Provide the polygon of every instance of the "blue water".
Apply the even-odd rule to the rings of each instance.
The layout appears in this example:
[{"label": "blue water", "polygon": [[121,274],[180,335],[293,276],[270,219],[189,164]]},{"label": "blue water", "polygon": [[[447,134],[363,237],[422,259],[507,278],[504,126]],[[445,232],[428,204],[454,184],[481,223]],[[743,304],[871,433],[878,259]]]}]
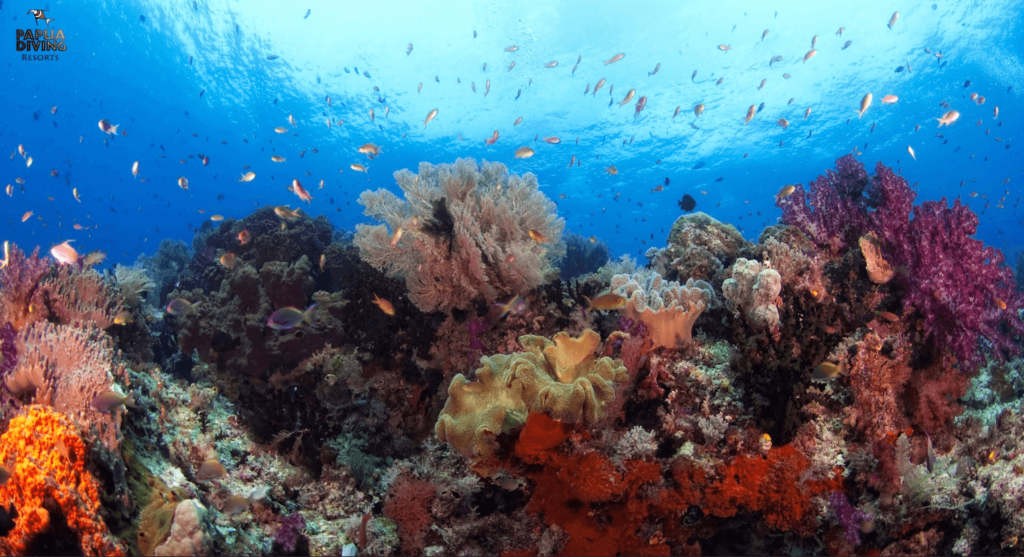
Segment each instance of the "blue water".
[{"label": "blue water", "polygon": [[[71,238],[80,252],[106,250],[112,262],[130,263],[168,237],[186,240],[214,214],[241,219],[259,205],[302,205],[309,215],[327,215],[337,228],[367,221],[355,200],[365,188],[396,188],[392,171],[464,157],[501,161],[516,173],[534,172],[572,231],[605,239],[616,254],[637,254],[663,244],[684,193],[697,198],[697,208],[738,227],[751,240],[780,216],[772,197],[782,185],[811,180],[856,147],[870,171],[877,160],[900,169],[924,200],[961,195],[982,218],[978,237],[1012,255],[1021,248],[1020,157],[1024,38],[1020,15],[1024,2],[862,2],[837,8],[826,2],[666,2],[660,3],[484,2],[404,3],[207,1],[89,2],[4,0],[0,6],[0,64],[4,66],[0,128],[0,185],[12,184],[14,197],[2,196],[1,240],[45,248]],[[16,49],[15,30],[46,28],[26,11],[41,8],[66,38],[58,60],[26,61]],[[308,207],[285,188],[297,177],[316,197]],[[380,157],[369,162],[356,148],[369,141],[384,147]],[[956,124],[938,130],[936,120],[948,109],[962,113]],[[103,118],[128,133],[109,137],[96,126]],[[875,100],[861,119],[856,118],[861,99],[869,91]],[[746,107],[763,103],[766,107],[744,126]],[[258,176],[252,183],[237,182],[247,164]],[[15,152],[20,143],[35,162],[30,169]],[[513,158],[521,145],[537,151],[531,159]],[[603,77],[607,84],[594,96],[583,92]],[[634,123],[635,102],[643,95],[648,101]],[[620,108],[617,103],[634,87],[635,98]],[[131,176],[132,162],[139,161],[142,181]],[[817,55],[803,63],[815,35]],[[983,106],[969,100],[973,91],[987,98]],[[424,128],[424,117],[436,107],[437,118]],[[880,103],[887,93],[900,97],[894,105]],[[483,145],[496,129],[501,137],[493,146]],[[349,169],[353,162],[369,166],[366,174]],[[178,176],[189,179],[188,192],[177,187]],[[896,9],[901,15],[891,30],[886,25]],[[707,107],[698,119],[692,110],[699,102]],[[617,52],[626,56],[605,66]]]}]

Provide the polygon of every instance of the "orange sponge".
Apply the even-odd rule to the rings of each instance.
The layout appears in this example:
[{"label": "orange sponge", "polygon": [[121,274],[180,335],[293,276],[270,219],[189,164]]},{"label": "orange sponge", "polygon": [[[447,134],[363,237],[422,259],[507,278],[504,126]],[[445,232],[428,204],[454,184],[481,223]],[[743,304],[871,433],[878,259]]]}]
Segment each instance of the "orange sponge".
[{"label": "orange sponge", "polygon": [[[0,537],[0,555],[23,555],[35,552],[34,544],[59,538],[61,544],[72,544],[85,555],[124,555],[123,549],[110,538],[107,528],[99,515],[98,482],[85,470],[86,446],[67,417],[44,406],[32,406],[27,414],[11,420],[7,431],[0,439],[0,461],[10,466],[12,475],[0,489],[0,504],[6,508],[13,504],[17,511],[14,529],[6,537]],[[68,532],[75,534],[78,539],[69,539]]]}]

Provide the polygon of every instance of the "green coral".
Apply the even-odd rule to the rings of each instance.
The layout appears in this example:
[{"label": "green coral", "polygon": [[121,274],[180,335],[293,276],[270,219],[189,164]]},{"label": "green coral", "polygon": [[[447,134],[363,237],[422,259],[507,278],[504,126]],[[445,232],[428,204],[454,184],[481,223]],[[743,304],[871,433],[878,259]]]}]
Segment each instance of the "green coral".
[{"label": "green coral", "polygon": [[523,423],[530,412],[548,413],[557,420],[569,423],[593,424],[604,415],[606,405],[614,399],[614,383],[628,380],[625,366],[619,361],[606,357],[596,358],[594,351],[600,343],[600,336],[589,329],[573,340],[566,332],[559,333],[552,339],[526,334],[518,339],[525,351],[507,355],[499,354],[481,358],[482,367],[476,371],[476,381],[470,381],[461,374],[454,376],[448,390],[449,396],[435,426],[437,436],[470,458],[479,472],[486,474],[497,445],[496,436]]}]

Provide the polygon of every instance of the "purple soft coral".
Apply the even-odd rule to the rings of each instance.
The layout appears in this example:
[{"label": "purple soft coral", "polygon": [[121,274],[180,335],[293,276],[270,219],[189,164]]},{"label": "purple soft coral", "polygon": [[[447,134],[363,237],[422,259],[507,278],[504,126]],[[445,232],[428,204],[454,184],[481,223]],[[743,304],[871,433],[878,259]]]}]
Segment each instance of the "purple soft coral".
[{"label": "purple soft coral", "polygon": [[916,195],[904,179],[879,162],[869,188],[862,164],[848,154],[837,161],[837,172],[831,171],[811,183],[811,207],[806,204],[803,186],[797,186],[792,195],[776,202],[783,210],[783,222],[800,227],[822,246],[829,246],[834,253],[856,243],[859,236],[872,231],[884,244],[883,253],[887,263],[906,270],[896,280],[905,286],[904,307],[906,313],[916,310],[924,316],[924,326],[938,346],[947,346],[965,371],[971,372],[985,361],[978,347],[979,336],[987,337],[997,348],[996,356],[1002,358],[1002,350],[1018,354],[1019,348],[1011,342],[1011,335],[1024,335],[1024,325],[1016,312],[1024,306],[1024,298],[1015,293],[1012,270],[1006,266],[1001,252],[969,237],[977,231],[978,217],[957,199],[950,208],[945,199],[913,205]]},{"label": "purple soft coral", "polygon": [[0,328],[0,388],[6,376],[15,366],[17,362],[17,351],[15,343],[16,331],[9,322]]},{"label": "purple soft coral", "polygon": [[303,529],[306,527],[306,522],[302,515],[297,512],[282,519],[280,527],[275,534],[274,539],[276,544],[283,548],[287,553],[291,553],[295,552],[298,541]]},{"label": "purple soft coral", "polygon": [[860,527],[859,522],[873,520],[873,515],[861,511],[851,506],[845,494],[841,492],[833,491],[829,498],[829,502],[832,508],[832,512],[840,525],[844,528],[846,539],[851,545],[856,546],[861,543],[859,532]]},{"label": "purple soft coral", "polygon": [[818,245],[829,245],[834,252],[856,244],[866,225],[867,199],[863,194],[869,182],[862,164],[850,154],[836,160],[836,171],[830,170],[810,183],[810,204],[807,203],[807,195],[802,185],[798,183],[790,196],[777,199],[776,203],[783,211],[782,222],[802,228]]}]

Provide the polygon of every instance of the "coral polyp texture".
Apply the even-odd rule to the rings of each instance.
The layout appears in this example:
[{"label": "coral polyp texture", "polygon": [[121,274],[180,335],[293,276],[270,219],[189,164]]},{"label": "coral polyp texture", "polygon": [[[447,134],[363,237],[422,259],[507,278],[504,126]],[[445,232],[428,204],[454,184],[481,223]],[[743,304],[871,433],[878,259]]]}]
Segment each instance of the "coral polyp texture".
[{"label": "coral polyp texture", "polygon": [[420,163],[418,175],[405,170],[394,173],[395,180],[406,196],[403,201],[387,190],[365,191],[358,200],[365,208],[364,213],[383,224],[357,225],[355,239],[363,260],[393,276],[404,277],[412,303],[425,312],[466,309],[478,298],[490,303],[515,294],[524,295],[544,282],[544,274],[552,259],[561,253],[559,245],[565,224],[557,215],[554,203],[540,192],[536,177],[531,172],[521,176],[509,173],[504,164],[484,161],[478,165],[474,159],[459,159],[453,164]]},{"label": "coral polyp texture", "polygon": [[87,471],[88,448],[69,419],[62,414],[42,406],[31,406],[23,416],[12,418],[0,440],[0,463],[14,463],[8,480],[0,483],[0,506],[4,507],[7,518],[16,513],[11,530],[0,538],[0,553],[7,555],[62,554],[97,555],[125,555],[124,549],[111,535],[101,515],[101,483]]}]

